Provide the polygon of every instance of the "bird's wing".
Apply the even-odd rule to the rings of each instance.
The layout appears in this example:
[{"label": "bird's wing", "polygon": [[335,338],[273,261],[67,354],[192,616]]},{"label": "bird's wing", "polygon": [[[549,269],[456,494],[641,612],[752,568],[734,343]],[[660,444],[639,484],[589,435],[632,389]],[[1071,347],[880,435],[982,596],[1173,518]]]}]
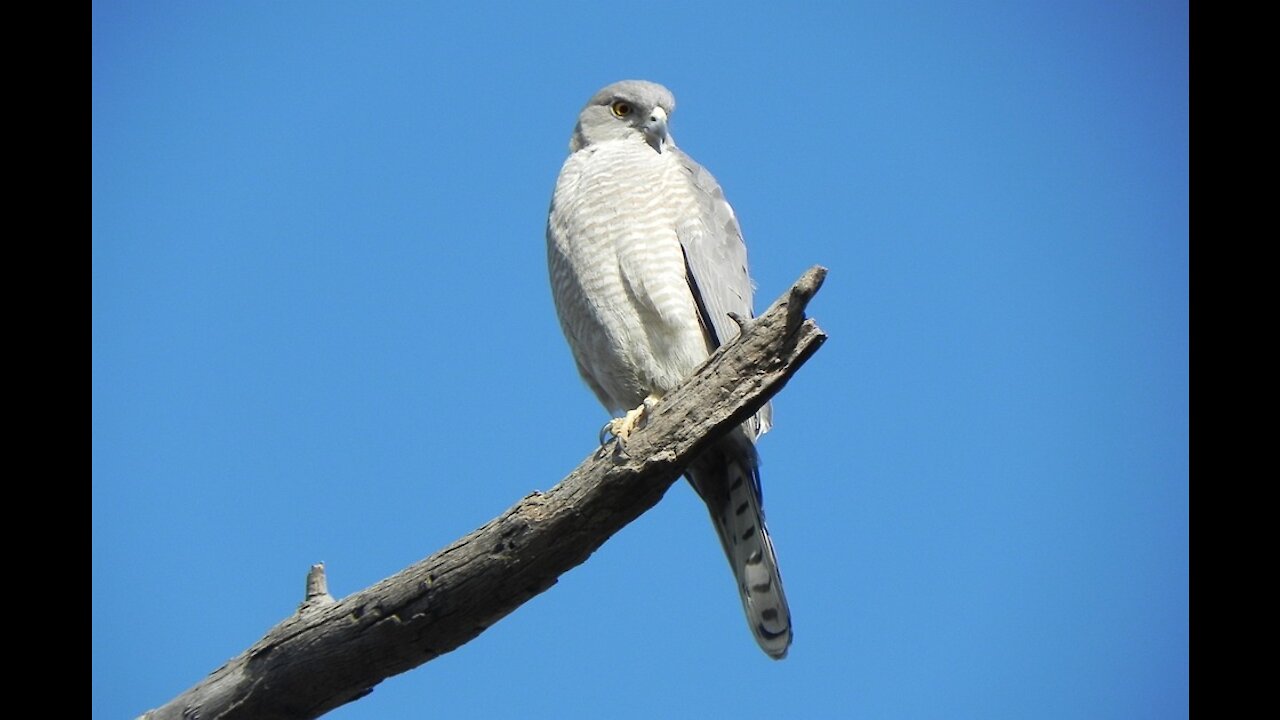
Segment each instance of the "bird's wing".
[{"label": "bird's wing", "polygon": [[[755,316],[752,305],[753,289],[747,266],[747,253],[738,221],[720,186],[710,172],[676,147],[671,149],[688,174],[690,191],[695,195],[697,214],[678,223],[677,233],[685,256],[690,288],[698,305],[711,349],[735,339],[741,330],[730,316],[730,312],[746,320]],[[767,431],[771,424],[771,405],[767,404],[757,415],[758,426],[753,428],[756,435]]]}]

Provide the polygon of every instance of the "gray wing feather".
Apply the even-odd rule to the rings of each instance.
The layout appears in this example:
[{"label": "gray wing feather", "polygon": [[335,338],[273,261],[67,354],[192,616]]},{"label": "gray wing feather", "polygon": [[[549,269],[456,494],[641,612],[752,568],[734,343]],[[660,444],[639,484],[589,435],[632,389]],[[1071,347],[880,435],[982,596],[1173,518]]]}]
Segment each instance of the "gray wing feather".
[{"label": "gray wing feather", "polygon": [[[743,318],[754,318],[752,302],[753,288],[747,267],[747,253],[738,221],[720,186],[711,173],[676,147],[671,149],[688,173],[699,211],[696,217],[681,223],[677,230],[690,275],[689,284],[703,314],[704,326],[709,324],[709,345],[713,348],[733,340],[740,332],[738,325],[728,314],[733,313]],[[767,431],[771,424],[771,404],[766,404],[756,416],[752,428],[754,436]]]}]

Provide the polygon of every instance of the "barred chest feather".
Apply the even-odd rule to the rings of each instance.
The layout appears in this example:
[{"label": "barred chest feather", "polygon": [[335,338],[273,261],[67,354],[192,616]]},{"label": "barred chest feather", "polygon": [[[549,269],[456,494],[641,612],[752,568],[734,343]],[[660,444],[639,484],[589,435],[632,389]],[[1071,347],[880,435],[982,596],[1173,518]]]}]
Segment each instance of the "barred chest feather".
[{"label": "barred chest feather", "polygon": [[551,283],[559,317],[582,374],[605,406],[615,412],[637,407],[649,393],[663,394],[674,388],[708,356],[708,346],[689,285],[677,227],[698,212],[686,172],[670,153],[659,154],[643,143],[619,141],[590,146],[570,156],[564,164],[553,197],[548,227],[548,249]]}]

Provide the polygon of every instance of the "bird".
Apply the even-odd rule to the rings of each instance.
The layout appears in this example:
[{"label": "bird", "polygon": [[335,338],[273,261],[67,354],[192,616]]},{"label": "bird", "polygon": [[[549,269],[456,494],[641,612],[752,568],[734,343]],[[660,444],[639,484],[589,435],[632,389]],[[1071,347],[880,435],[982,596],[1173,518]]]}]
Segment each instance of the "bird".
[{"label": "bird", "polygon": [[[598,90],[580,110],[552,196],[546,230],[549,277],[558,318],[580,374],[613,418],[601,433],[623,443],[658,402],[691,375],[718,347],[735,339],[753,312],[753,285],[747,266],[747,253],[738,221],[715,177],[676,145],[669,123],[676,106],[674,95],[660,83],[625,79]],[[756,440],[772,426],[772,407],[768,405],[700,454],[685,469],[686,478],[705,503],[737,584],[748,625],[761,649],[773,659],[785,658],[793,638],[791,618],[771,538],[765,524]]]}]

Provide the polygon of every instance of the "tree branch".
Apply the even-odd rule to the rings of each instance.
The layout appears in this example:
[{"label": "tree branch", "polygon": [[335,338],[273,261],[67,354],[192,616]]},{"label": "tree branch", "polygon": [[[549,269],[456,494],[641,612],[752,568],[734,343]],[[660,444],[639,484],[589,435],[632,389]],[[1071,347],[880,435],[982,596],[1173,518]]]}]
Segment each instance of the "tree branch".
[{"label": "tree branch", "polygon": [[464,644],[529,599],[552,586],[560,575],[583,562],[612,535],[657,503],[701,449],[758,411],[821,345],[827,337],[803,312],[825,277],[826,269],[815,265],[759,319],[746,321],[739,339],[719,349],[685,384],[658,403],[624,446],[615,441],[599,449],[546,494],[532,493],[490,522],[433,555],[368,588],[336,602],[328,595],[322,566],[313,566],[308,576],[306,596],[297,613],[278,624],[250,648],[165,705],[142,716],[146,720],[240,718],[264,720],[312,718],[369,693],[384,678],[410,670]]}]

